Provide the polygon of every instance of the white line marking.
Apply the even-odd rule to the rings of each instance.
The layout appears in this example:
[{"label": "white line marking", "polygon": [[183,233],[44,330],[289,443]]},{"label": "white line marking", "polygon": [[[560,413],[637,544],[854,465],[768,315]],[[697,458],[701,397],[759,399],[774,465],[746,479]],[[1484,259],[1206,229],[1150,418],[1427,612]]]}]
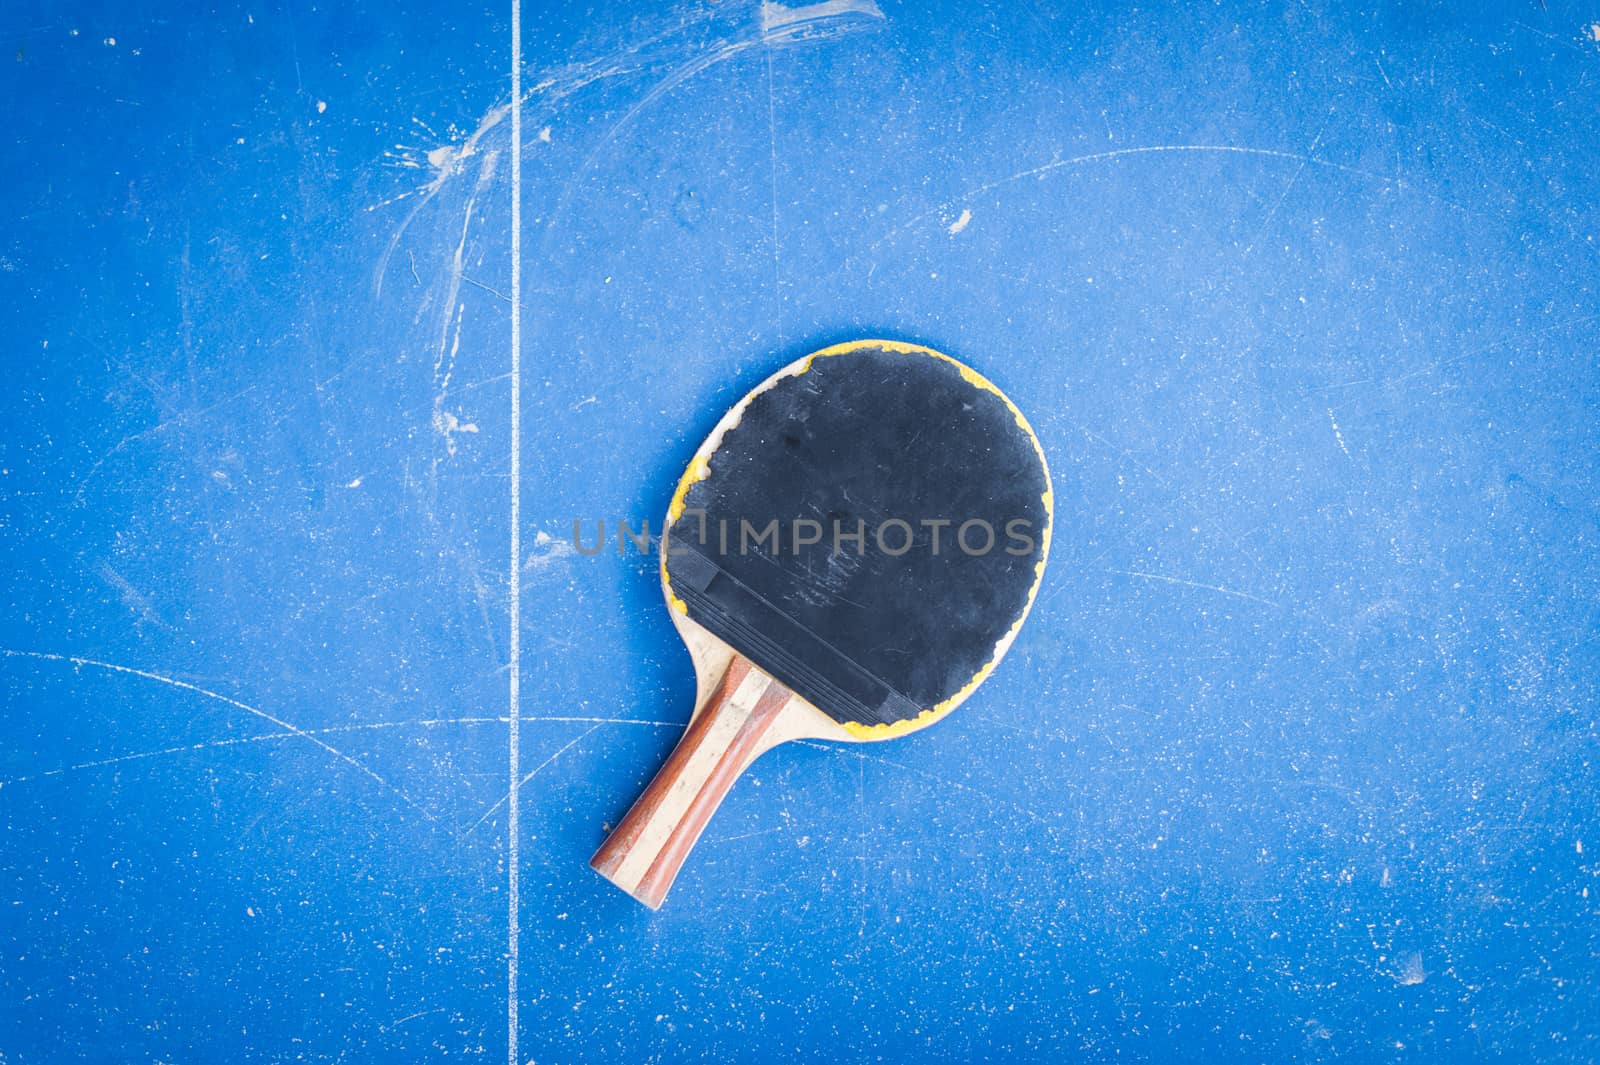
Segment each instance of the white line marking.
[{"label": "white line marking", "polygon": [[511,321],[510,534],[508,582],[509,598],[509,683],[508,774],[510,795],[508,823],[508,905],[507,1004],[508,1065],[518,1065],[519,1024],[518,1020],[520,816],[516,792],[522,777],[520,766],[520,580],[521,568],[520,505],[521,470],[520,465],[521,416],[520,403],[521,356],[520,303],[521,271],[521,146],[522,142],[521,23],[521,1],[512,0],[511,21],[511,278],[510,283]]}]

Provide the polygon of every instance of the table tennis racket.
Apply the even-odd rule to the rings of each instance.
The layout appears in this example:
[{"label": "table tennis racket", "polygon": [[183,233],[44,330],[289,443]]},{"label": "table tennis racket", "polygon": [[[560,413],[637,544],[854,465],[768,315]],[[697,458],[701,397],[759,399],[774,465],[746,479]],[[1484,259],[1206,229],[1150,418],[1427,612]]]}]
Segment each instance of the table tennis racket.
[{"label": "table tennis racket", "polygon": [[698,683],[697,705],[684,736],[651,784],[590,861],[593,868],[652,909],[659,907],[685,858],[735,779],[764,751],[789,740],[878,741],[926,727],[956,708],[989,675],[1018,634],[1045,571],[1053,497],[1043,450],[1020,411],[989,381],[954,359],[920,346],[870,339],[827,348],[777,371],[730,409],[695,455],[671,501],[660,550],[662,584],[672,619],[692,654]]}]

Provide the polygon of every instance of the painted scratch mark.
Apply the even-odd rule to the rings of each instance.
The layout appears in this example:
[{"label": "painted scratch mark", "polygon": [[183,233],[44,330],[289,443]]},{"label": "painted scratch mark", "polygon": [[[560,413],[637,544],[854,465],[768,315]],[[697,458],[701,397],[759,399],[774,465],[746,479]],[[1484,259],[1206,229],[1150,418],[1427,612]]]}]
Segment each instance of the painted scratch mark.
[{"label": "painted scratch mark", "polygon": [[994,805],[1008,807],[1043,826],[1053,837],[1059,825],[1032,808],[995,795],[988,791],[950,779],[944,776],[890,759],[876,753],[850,749],[838,744],[802,740],[797,742],[801,745],[842,754],[852,754],[863,761],[868,760],[903,771],[918,775],[939,785],[975,795]]},{"label": "painted scratch mark", "polygon": [[[766,84],[769,107],[769,157],[773,302],[775,332],[780,346],[785,344],[783,321],[783,294],[781,270],[781,248],[779,238],[779,210],[777,170],[778,162],[776,131],[776,109],[771,50],[764,55],[765,62]],[[763,5],[763,20],[766,16],[766,5]]]},{"label": "painted scratch mark", "polygon": [[1352,458],[1350,451],[1347,447],[1332,409],[1327,407],[1327,413],[1335,439],[1340,449],[1347,458]]},{"label": "painted scratch mark", "polygon": [[384,1030],[392,1030],[401,1026],[413,1020],[434,1014],[445,1012],[448,1007],[441,1007],[433,1009],[419,1011],[394,1020],[389,1025],[385,1026]]},{"label": "painted scratch mark", "polygon": [[[411,728],[431,729],[446,726],[506,724],[510,719],[505,716],[471,716],[357,723],[296,731],[277,731],[135,752],[71,764],[12,778],[0,779],[0,788],[47,779],[68,774],[146,760],[260,743],[280,742],[304,737]],[[683,728],[684,722],[592,717],[531,717],[523,715],[521,723],[576,723],[598,725],[626,725],[659,728]]]},{"label": "painted scratch mark", "polygon": [[98,575],[108,584],[116,590],[125,608],[142,622],[170,631],[170,627],[160,619],[150,598],[136,589],[129,580],[112,567],[109,561],[102,559],[95,568]]},{"label": "painted scratch mark", "polygon": [[459,836],[463,839],[478,828],[503,806],[509,805],[509,810],[514,811],[518,808],[518,794],[523,786],[533,779],[565,753],[600,728],[600,724],[595,724],[561,747],[515,783],[508,793],[489,807],[479,819]]},{"label": "painted scratch mark", "polygon": [[1270,607],[1277,608],[1279,604],[1252,594],[1221,587],[1169,576],[1137,571],[1129,571],[1112,569],[1107,572],[1123,576],[1150,580],[1208,591],[1253,602]]},{"label": "painted scratch mark", "polygon": [[1312,160],[1326,129],[1326,121],[1323,128],[1319,130],[1303,158],[1285,185],[1282,191],[1264,217],[1255,234],[1245,248],[1242,257],[1248,257],[1266,232],[1277,212],[1287,198],[1307,166]]},{"label": "painted scratch mark", "polygon": [[[1086,154],[1058,160],[1020,171],[964,190],[951,200],[919,213],[891,229],[867,249],[870,253],[909,229],[936,215],[947,214],[955,202],[970,201],[984,194],[1021,181],[1088,164],[1144,155],[1169,154],[1231,154],[1286,161],[1323,168],[1375,181],[1402,190],[1408,187],[1401,179],[1388,177],[1338,163],[1282,150],[1230,145],[1188,144],[1170,144],[1132,147]],[[1449,201],[1434,197],[1444,204]]]},{"label": "painted scratch mark", "polygon": [[1526,333],[1504,338],[1435,362],[1404,374],[1382,378],[1371,378],[1355,381],[1334,383],[1323,388],[1330,389],[1373,384],[1386,387],[1406,382],[1429,375],[1469,359],[1492,352],[1510,345],[1522,343],[1600,320],[1600,314],[1589,314],[1567,319]]},{"label": "painted scratch mark", "polygon": [[467,284],[477,288],[487,293],[508,304],[511,302],[509,296],[504,294],[490,286],[469,276],[463,275],[461,280]]},{"label": "painted scratch mark", "polygon": [[769,828],[750,831],[729,836],[721,836],[703,841],[707,845],[715,845],[737,841],[785,831],[790,827],[786,825],[780,825]]},{"label": "painted scratch mark", "polygon": [[78,667],[89,667],[150,680],[193,693],[243,711],[277,726],[289,734],[312,743],[362,773],[399,798],[408,806],[430,821],[436,820],[431,813],[416,803],[402,790],[391,784],[363,763],[327,743],[316,735],[268,712],[222,694],[167,675],[94,659],[50,653],[0,648],[0,655],[69,664]]},{"label": "painted scratch mark", "polygon": [[177,414],[148,428],[125,436],[99,458],[80,480],[74,495],[75,505],[82,505],[87,486],[109,460],[133,444],[172,429],[183,426],[236,401],[255,391],[257,385],[250,385],[240,391],[207,406]]}]

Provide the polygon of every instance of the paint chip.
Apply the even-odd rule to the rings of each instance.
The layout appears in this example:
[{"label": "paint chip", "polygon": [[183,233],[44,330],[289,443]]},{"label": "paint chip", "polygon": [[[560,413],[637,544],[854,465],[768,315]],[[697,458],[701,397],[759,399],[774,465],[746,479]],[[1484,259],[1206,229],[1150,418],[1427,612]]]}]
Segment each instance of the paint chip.
[{"label": "paint chip", "polygon": [[948,227],[947,232],[953,236],[963,231],[968,225],[972,218],[972,212],[968,209],[963,209],[957,220]]},{"label": "paint chip", "polygon": [[319,100],[316,103],[316,109],[319,114],[325,113],[327,106],[326,101]]}]

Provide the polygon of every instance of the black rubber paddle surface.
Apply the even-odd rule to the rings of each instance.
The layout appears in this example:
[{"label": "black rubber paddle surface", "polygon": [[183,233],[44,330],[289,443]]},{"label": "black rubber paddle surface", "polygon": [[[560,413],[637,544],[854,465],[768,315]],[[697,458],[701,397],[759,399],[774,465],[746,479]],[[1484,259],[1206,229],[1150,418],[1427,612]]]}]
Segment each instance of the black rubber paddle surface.
[{"label": "black rubber paddle surface", "polygon": [[1038,444],[1015,407],[979,375],[927,349],[867,345],[813,357],[805,371],[778,379],[753,395],[740,420],[687,476],[668,535],[666,570],[673,605],[840,723],[892,726],[963,696],[993,663],[1030,604],[1047,552],[1050,517],[1049,479]]}]

